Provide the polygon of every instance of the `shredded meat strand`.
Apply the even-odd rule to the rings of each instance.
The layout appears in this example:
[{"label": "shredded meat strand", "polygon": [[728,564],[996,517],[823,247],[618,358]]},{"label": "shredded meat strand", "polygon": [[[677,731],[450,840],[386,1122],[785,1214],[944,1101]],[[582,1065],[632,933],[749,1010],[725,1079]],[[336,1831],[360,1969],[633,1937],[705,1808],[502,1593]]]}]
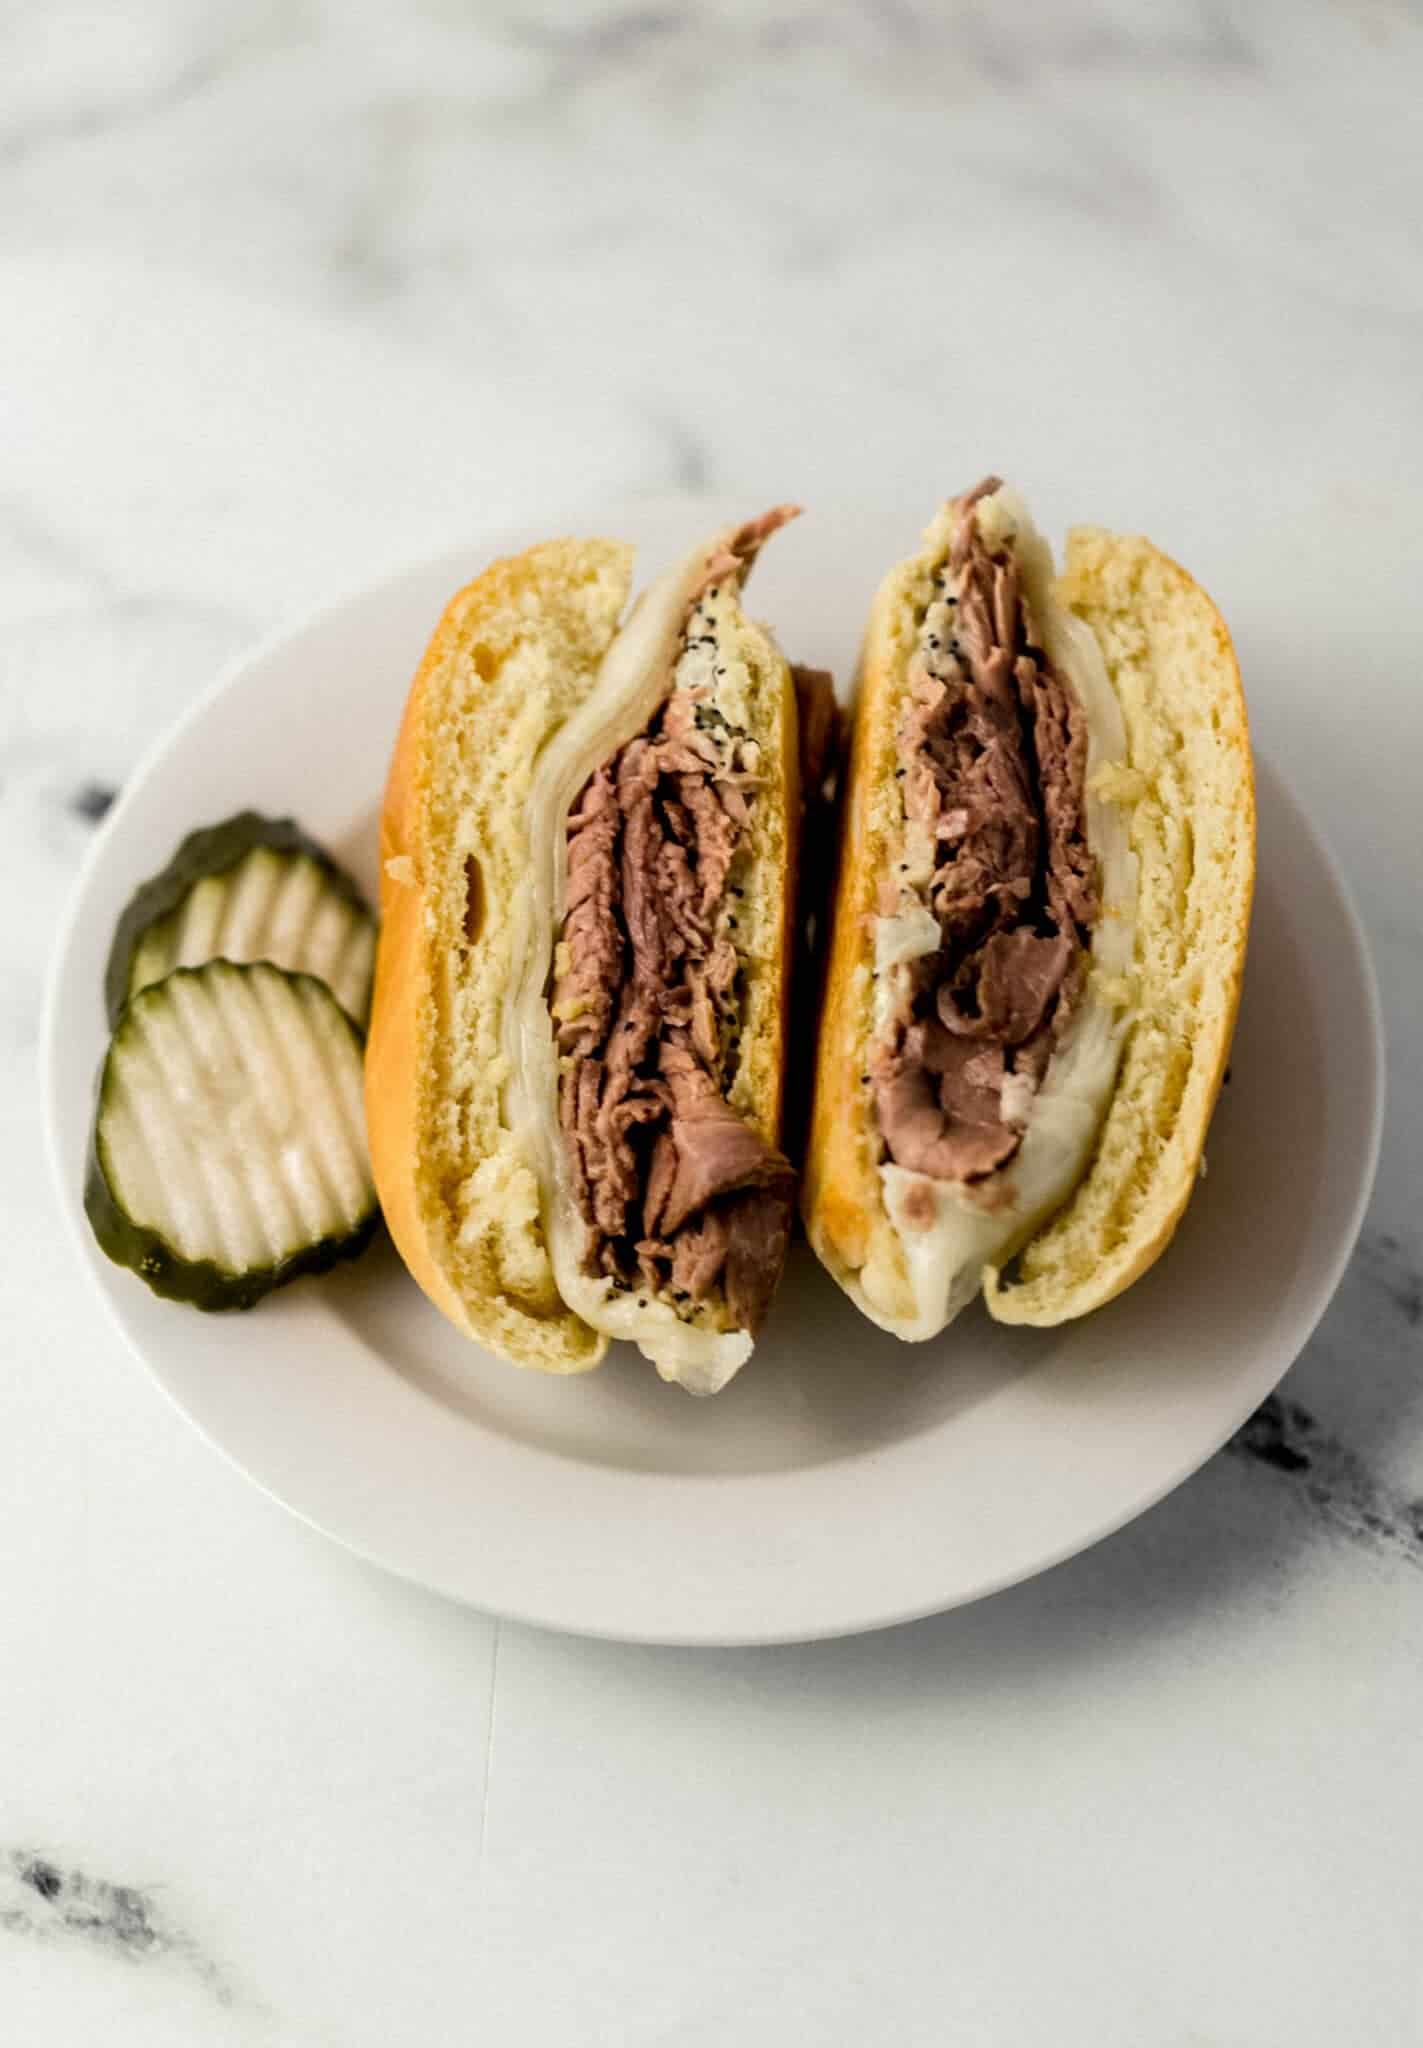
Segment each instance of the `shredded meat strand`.
[{"label": "shredded meat strand", "polygon": [[[733,1325],[756,1332],[774,1293],[791,1227],[793,1176],[790,1166],[725,1099],[724,1047],[736,1029],[737,951],[718,923],[748,815],[748,776],[728,769],[718,743],[699,728],[689,692],[674,690],[646,728],[589,778],[568,819],[566,912],[552,1002],[560,1054],[560,1123],[575,1191],[590,1232],[587,1268],[624,1286],[701,1303],[720,1288]],[[725,556],[708,564],[707,583],[744,568],[763,540],[791,511],[780,509],[739,531]]]},{"label": "shredded meat strand", "polygon": [[1027,1104],[1081,995],[1085,950],[1099,910],[1096,870],[1085,835],[1086,722],[1080,703],[1039,646],[1012,552],[992,552],[980,532],[974,507],[1000,485],[989,477],[958,501],[948,560],[958,594],[950,643],[916,662],[898,740],[905,814],[934,844],[934,865],[926,899],[941,928],[940,949],[916,964],[906,994],[870,1059],[880,1133],[895,1164],[938,1178],[970,1182],[1010,1162],[1022,1140]]}]

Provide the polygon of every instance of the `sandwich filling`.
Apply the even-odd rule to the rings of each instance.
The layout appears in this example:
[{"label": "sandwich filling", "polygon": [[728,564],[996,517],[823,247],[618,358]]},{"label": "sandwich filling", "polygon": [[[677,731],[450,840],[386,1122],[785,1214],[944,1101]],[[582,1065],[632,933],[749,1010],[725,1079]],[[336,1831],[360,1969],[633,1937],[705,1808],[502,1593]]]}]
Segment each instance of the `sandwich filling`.
[{"label": "sandwich filling", "polygon": [[1011,545],[992,546],[980,527],[976,506],[1001,488],[991,477],[957,501],[949,548],[921,625],[897,739],[905,832],[897,875],[886,882],[883,908],[890,917],[917,912],[920,936],[934,925],[934,948],[900,964],[880,962],[887,1001],[870,1063],[878,1119],[887,1155],[902,1168],[943,1180],[974,1181],[1007,1165],[1017,1151],[1053,1049],[1071,1021],[1083,989],[1086,951],[1100,907],[1096,863],[1088,847],[1085,820],[1086,720],[1077,696],[1040,646]]},{"label": "sandwich filling", "polygon": [[932,1337],[980,1291],[985,1266],[1007,1259],[1066,1197],[1086,1169],[1113,1089],[1131,1004],[1138,873],[1123,809],[1132,789],[1123,718],[1095,636],[1054,598],[1052,557],[1017,496],[990,478],[945,509],[923,556],[902,571],[907,645],[895,744],[896,820],[873,930],[874,957],[864,1081],[871,1094],[881,1191],[894,1245],[873,1251],[850,1288],[872,1318],[909,1340]]},{"label": "sandwich filling", "polygon": [[762,541],[789,515],[777,512],[742,529],[708,560],[703,586],[690,591],[665,695],[643,727],[588,776],[567,814],[563,910],[550,999],[558,1057],[558,1111],[567,1180],[586,1228],[581,1270],[607,1294],[666,1303],[683,1324],[756,1334],[776,1286],[791,1228],[793,1169],[733,1104],[744,994],[739,919],[762,766],[760,743],[746,730],[738,669],[724,647],[742,576]]}]

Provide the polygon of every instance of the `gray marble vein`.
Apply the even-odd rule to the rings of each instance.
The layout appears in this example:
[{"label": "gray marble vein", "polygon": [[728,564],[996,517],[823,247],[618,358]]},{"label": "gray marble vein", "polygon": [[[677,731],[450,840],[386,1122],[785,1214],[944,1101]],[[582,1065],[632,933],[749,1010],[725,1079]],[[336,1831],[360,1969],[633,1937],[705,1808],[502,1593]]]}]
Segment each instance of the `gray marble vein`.
[{"label": "gray marble vein", "polygon": [[97,824],[106,816],[119,794],[118,790],[110,785],[86,779],[73,791],[69,799],[69,807],[75,815],[90,824]]},{"label": "gray marble vein", "polygon": [[1406,1497],[1374,1476],[1358,1453],[1332,1435],[1300,1402],[1272,1394],[1229,1443],[1230,1453],[1282,1475],[1309,1511],[1356,1543],[1402,1559],[1415,1567],[1423,1566],[1423,1497]]},{"label": "gray marble vein", "polygon": [[[299,29],[304,8],[265,2],[225,17],[195,10],[191,19],[196,47],[186,51],[177,37],[165,53],[145,37],[121,38],[111,46],[119,60],[102,80],[90,73],[73,96],[60,92],[41,95],[39,105],[22,105],[12,113],[0,106],[0,171],[64,147],[113,138],[186,107],[213,88],[231,79],[239,64],[268,54]],[[133,65],[124,62],[124,41],[139,60]]]},{"label": "gray marble vein", "polygon": [[173,1969],[201,1985],[222,2007],[232,2004],[234,1994],[225,1974],[174,1916],[158,1888],[112,1882],[62,1864],[27,1847],[11,1848],[0,1862],[0,1933],[43,1943],[81,1947],[137,1968]]}]

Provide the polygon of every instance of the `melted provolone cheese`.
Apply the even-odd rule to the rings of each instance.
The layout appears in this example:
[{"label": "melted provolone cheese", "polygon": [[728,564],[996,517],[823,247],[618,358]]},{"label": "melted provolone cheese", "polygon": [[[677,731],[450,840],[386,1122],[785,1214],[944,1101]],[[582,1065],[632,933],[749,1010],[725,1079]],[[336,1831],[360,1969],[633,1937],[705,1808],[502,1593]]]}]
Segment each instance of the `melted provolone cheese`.
[{"label": "melted provolone cheese", "polygon": [[[901,1243],[914,1305],[907,1315],[896,1275],[866,1268],[850,1291],[870,1319],[908,1340],[931,1338],[980,1292],[984,1266],[1009,1257],[1062,1202],[1085,1171],[1112,1093],[1130,1012],[1111,998],[1123,989],[1134,951],[1138,869],[1123,811],[1104,794],[1126,762],[1126,731],[1099,645],[1088,627],[1054,599],[1052,555],[1017,493],[1004,488],[977,507],[981,531],[992,546],[1012,541],[1042,646],[1083,707],[1088,735],[1085,820],[1087,844],[1099,863],[1102,908],[1090,941],[1091,968],[1080,1004],[1031,1102],[1020,1150],[1003,1170],[973,1183],[942,1181],[886,1163],[879,1169],[885,1207]],[[938,921],[920,922],[904,908],[876,921],[876,960],[884,963],[876,989],[876,1031],[890,1011],[894,979],[908,959],[938,950]]]},{"label": "melted provolone cheese", "polygon": [[594,691],[547,745],[536,764],[528,800],[532,872],[517,913],[510,984],[503,1015],[503,1042],[511,1076],[505,1099],[506,1123],[527,1145],[541,1185],[544,1226],[559,1292],[573,1312],[609,1336],[635,1342],[664,1378],[702,1395],[719,1391],[750,1356],[753,1340],[745,1331],[724,1331],[682,1320],[671,1303],[648,1293],[615,1289],[611,1279],[583,1270],[589,1235],[572,1184],[558,1116],[559,1067],[547,997],[548,970],[565,911],[567,821],[572,804],[590,775],[645,727],[665,696],[688,614],[711,554],[720,548],[724,535],[696,549],[649,587],[610,646]]}]

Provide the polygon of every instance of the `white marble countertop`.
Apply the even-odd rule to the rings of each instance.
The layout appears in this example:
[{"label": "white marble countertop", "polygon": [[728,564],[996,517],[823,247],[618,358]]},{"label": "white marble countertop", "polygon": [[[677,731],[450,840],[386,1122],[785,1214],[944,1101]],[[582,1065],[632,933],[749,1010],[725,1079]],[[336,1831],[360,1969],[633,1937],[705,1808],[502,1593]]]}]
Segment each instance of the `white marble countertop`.
[{"label": "white marble countertop", "polygon": [[[527,2044],[955,2042],[957,2048],[1320,2048],[1421,2038],[1418,1844],[1423,1835],[1423,1117],[1418,536],[1423,530],[1422,26],[1407,6],[1074,5],[1050,10],[919,4],[376,9],[149,0],[93,11],[29,1],[0,30],[0,833],[12,932],[0,1003],[4,1343],[0,1431],[0,2037],[70,2044]],[[836,501],[848,447],[915,525],[935,496],[993,464],[1024,483],[1053,527],[1077,515],[1150,530],[1213,588],[1236,629],[1263,744],[1307,799],[1350,874],[1374,943],[1391,1031],[1391,1102],[1382,1172],[1364,1237],[1334,1307],[1275,1402],[1193,1482],[1106,1545],[989,1604],[884,1636],[796,1651],[704,1655],[606,1648],[500,1625],[400,1586],[305,1531],[230,1472],[132,1366],[72,1262],[43,1161],[33,1060],[47,947],[93,822],[150,739],[245,642],[334,590],[516,511],[673,483]]]}]

